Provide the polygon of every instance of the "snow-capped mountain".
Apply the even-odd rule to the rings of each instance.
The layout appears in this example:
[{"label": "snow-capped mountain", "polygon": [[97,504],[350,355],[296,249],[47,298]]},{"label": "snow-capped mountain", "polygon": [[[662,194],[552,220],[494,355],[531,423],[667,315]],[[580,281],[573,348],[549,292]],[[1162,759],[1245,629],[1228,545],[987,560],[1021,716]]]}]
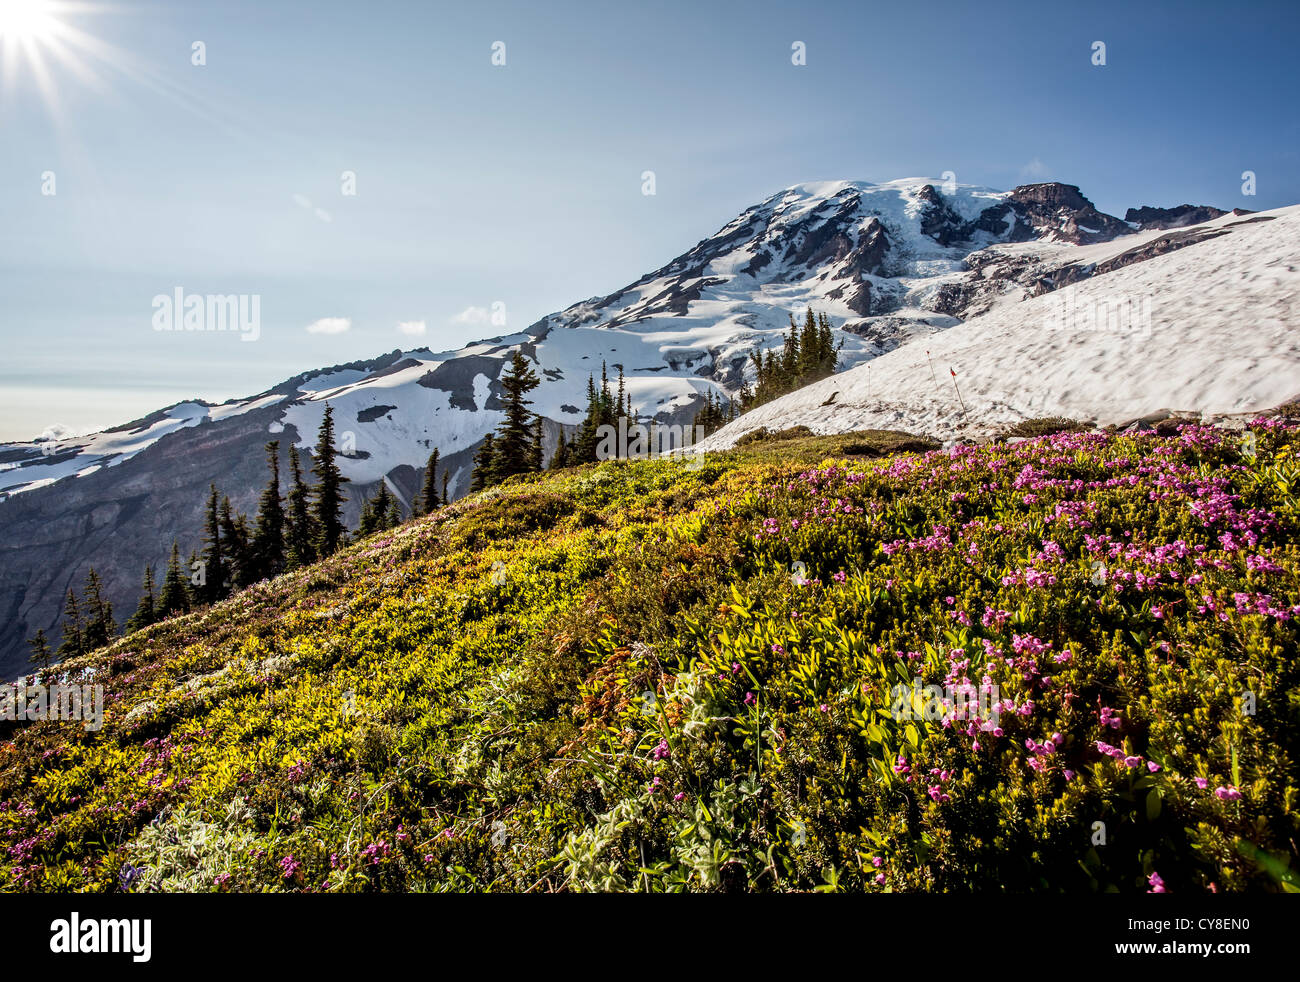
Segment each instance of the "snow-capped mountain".
[{"label": "snow-capped mountain", "polygon": [[[1224,215],[1174,234],[1143,233],[1072,251],[1070,265],[1055,267],[1061,288],[1012,303],[1004,296],[988,311],[919,345],[908,345],[748,412],[699,445],[701,452],[729,447],[751,430],[803,425],[820,434],[875,428],[900,428],[948,440],[985,437],[1027,418],[1057,416],[1118,426],[1166,415],[1224,418],[1253,414],[1300,398],[1300,205],[1247,216]],[[1042,263],[1047,247],[1036,243],[999,251],[1003,263]],[[1189,246],[1166,254],[1169,241]],[[1070,277],[1077,270],[1089,271],[1081,281]]]},{"label": "snow-capped mountain", "polygon": [[352,499],[345,517],[355,525],[360,499],[383,478],[405,503],[415,494],[424,460],[436,445],[457,495],[468,487],[473,452],[501,419],[499,375],[516,349],[534,361],[543,384],[533,394],[535,409],[546,417],[548,453],[562,430],[581,421],[588,377],[622,371],[636,412],[671,422],[689,421],[708,393],[734,395],[743,383],[751,351],[778,344],[791,316],[812,306],[835,324],[843,368],[937,344],[963,322],[1201,241],[1237,230],[1215,222],[1225,213],[1202,206],[1131,209],[1125,221],[1100,213],[1073,185],[1037,184],[1004,191],[914,178],[882,184],[840,181],[797,185],[765,199],[667,265],[617,292],[579,302],[524,329],[446,352],[398,351],[367,361],[305,373],[261,394],[217,405],[189,401],[101,433],[0,446],[0,675],[11,678],[24,664],[23,640],[40,628],[55,633],[62,598],[95,565],[122,620],[133,607],[143,566],[163,564],[175,537],[185,551],[195,544],[209,481],[230,493],[234,507],[252,512],[264,477],[263,444],[270,439],[296,443],[308,458],[326,401],[334,407]]}]

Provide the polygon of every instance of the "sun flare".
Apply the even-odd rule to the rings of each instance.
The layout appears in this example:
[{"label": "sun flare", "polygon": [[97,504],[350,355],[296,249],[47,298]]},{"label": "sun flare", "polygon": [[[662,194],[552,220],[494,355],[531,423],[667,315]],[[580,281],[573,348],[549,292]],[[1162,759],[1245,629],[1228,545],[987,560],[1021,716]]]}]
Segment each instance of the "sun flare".
[{"label": "sun flare", "polygon": [[[0,116],[32,96],[41,100],[53,121],[61,127],[71,126],[73,120],[66,112],[62,90],[77,86],[94,94],[111,96],[116,85],[126,83],[144,87],[186,109],[226,125],[235,125],[221,110],[171,74],[161,71],[129,51],[92,34],[88,23],[101,16],[121,13],[142,6],[113,0],[0,0]],[[188,56],[180,63],[189,67]]]},{"label": "sun flare", "polygon": [[55,4],[48,0],[0,0],[0,39],[24,42],[48,40],[57,30],[58,22],[55,16]]}]

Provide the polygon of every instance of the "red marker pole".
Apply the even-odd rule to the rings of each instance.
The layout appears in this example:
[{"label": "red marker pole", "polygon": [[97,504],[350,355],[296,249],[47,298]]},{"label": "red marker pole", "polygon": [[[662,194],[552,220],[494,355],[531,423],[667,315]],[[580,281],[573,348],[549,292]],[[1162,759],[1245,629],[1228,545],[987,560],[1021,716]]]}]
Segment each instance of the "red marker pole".
[{"label": "red marker pole", "polygon": [[956,392],[963,411],[963,415],[968,415],[957,384],[957,377],[955,371],[950,366],[950,372],[953,380],[954,388]]}]

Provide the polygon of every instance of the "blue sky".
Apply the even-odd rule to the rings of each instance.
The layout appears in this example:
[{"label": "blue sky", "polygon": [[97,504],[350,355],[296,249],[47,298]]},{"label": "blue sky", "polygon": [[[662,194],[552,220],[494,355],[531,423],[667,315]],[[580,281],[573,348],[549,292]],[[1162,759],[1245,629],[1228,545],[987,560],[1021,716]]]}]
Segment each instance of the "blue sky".
[{"label": "blue sky", "polygon": [[[93,49],[34,42],[48,81],[43,93],[31,56],[0,48],[0,440],[32,437],[54,422],[81,430],[117,424],[183,398],[247,396],[301,371],[425,344],[435,350],[518,329],[577,300],[611,291],[658,267],[780,187],[815,179],[888,180],[953,171],[960,182],[1004,188],[1045,179],[1077,184],[1103,211],[1187,202],[1260,209],[1300,203],[1300,158],[1294,53],[1300,4],[1278,3],[732,3],[459,3],[303,0],[142,3],[80,1],[54,16],[95,41]],[[262,336],[154,332],[152,298],[182,288],[189,294],[259,294]],[[481,322],[493,304],[504,304],[506,329]],[[351,325],[341,334],[307,331],[324,318]],[[1256,172],[1257,196],[1241,195],[1242,171]],[[792,42],[806,43],[807,65],[791,65]],[[342,172],[356,173],[356,196],[341,194]],[[656,195],[640,193],[644,170],[656,172]],[[1090,63],[1095,40],[1106,42],[1106,66]],[[491,64],[493,42],[505,42],[506,65]],[[204,42],[206,65],[191,64],[192,42]],[[56,194],[41,194],[44,173],[54,172]],[[398,330],[414,321],[426,325],[418,337]]]}]

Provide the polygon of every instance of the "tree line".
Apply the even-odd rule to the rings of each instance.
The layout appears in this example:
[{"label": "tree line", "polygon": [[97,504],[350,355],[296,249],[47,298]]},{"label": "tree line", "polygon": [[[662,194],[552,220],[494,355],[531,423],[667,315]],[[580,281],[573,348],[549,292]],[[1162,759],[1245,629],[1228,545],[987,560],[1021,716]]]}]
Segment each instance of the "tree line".
[{"label": "tree line", "polygon": [[[280,441],[265,444],[268,478],[253,520],[233,510],[230,499],[213,484],[209,486],[200,551],[191,552],[187,565],[182,563],[178,542],[174,542],[160,587],[153,566],[146,567],[138,606],[124,627],[127,635],[173,615],[223,600],[237,590],[326,558],[347,544],[349,536],[340,516],[347,497],[342,486],[350,482],[338,467],[332,406],[326,404],[316,444],[316,454],[311,470],[317,483],[307,484],[297,448],[290,444],[287,494],[281,492]],[[32,664],[46,670],[52,662],[87,653],[107,644],[119,633],[111,604],[104,599],[101,577],[93,567],[89,568],[81,597],[70,587],[65,600],[59,647],[53,651],[43,628],[30,640]],[[394,527],[403,520],[401,505],[382,479],[377,493],[363,503],[358,535]],[[435,447],[428,460],[422,492],[416,500],[416,512],[429,512],[448,502],[448,473],[444,470],[439,484],[437,478],[439,452]]]},{"label": "tree line", "polygon": [[751,354],[751,361],[755,370],[754,386],[746,384],[739,395],[743,411],[747,411],[835,373],[842,344],[835,344],[830,323],[825,313],[815,314],[809,307],[802,326],[797,325],[791,313],[789,332],[783,335],[784,344],[779,353],[774,347],[761,354],[756,351]]},{"label": "tree line", "polygon": [[[500,483],[513,476],[541,472],[544,464],[543,435],[543,417],[529,408],[533,403],[525,396],[540,384],[537,375],[522,352],[516,351],[511,363],[501,378],[504,418],[496,430],[487,434],[475,459],[470,491],[475,492]],[[602,428],[609,425],[617,430],[622,419],[633,425],[639,421],[620,365],[616,389],[611,386],[607,365],[602,362],[601,381],[598,388],[592,375],[588,377],[585,414],[566,441],[563,431],[558,437],[547,468],[552,470],[597,462]],[[705,408],[711,412],[722,412],[720,399],[715,405],[711,397]]]},{"label": "tree line", "polygon": [[[697,411],[692,425],[703,427],[706,436],[737,417],[741,413],[834,373],[842,344],[836,345],[828,317],[808,309],[801,327],[790,314],[790,331],[783,335],[783,345],[779,353],[774,349],[750,355],[755,371],[754,386],[745,385],[736,401],[707,393],[705,404]],[[527,395],[541,382],[523,352],[517,350],[501,379],[504,418],[496,430],[487,434],[475,458],[470,492],[477,492],[514,476],[540,472],[543,468],[543,417],[531,410]],[[586,413],[567,442],[562,431],[549,461],[551,469],[597,462],[602,426],[618,427],[623,418],[631,425],[638,422],[620,365],[616,390],[611,389],[607,366],[603,363],[599,388],[591,375],[588,380]]]}]

